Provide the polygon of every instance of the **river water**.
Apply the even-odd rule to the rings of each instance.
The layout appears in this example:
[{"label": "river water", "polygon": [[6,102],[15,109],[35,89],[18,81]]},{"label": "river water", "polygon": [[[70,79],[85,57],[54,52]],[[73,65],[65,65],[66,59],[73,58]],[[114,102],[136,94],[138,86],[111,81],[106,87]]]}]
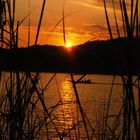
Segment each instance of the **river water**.
[{"label": "river water", "polygon": [[[87,75],[83,78],[92,81],[88,84],[84,83],[77,83],[76,85],[77,93],[79,94],[76,95],[72,84],[70,74],[56,74],[55,77],[53,73],[40,73],[39,78],[38,89],[43,90],[43,95],[41,95],[43,98],[44,104],[41,102],[36,103],[36,108],[38,115],[32,115],[38,118],[34,120],[40,119],[44,121],[43,125],[40,128],[40,132],[37,138],[42,140],[46,139],[55,140],[63,139],[70,140],[81,139],[83,140],[88,138],[91,139],[96,140],[100,134],[104,124],[104,117],[106,117],[107,107],[109,100],[110,96],[110,103],[108,109],[108,124],[111,128],[113,127],[114,117],[119,114],[123,103],[123,90],[122,81],[121,77],[117,76],[101,75]],[[82,75],[73,75],[75,81],[79,79]],[[32,103],[38,100],[38,93],[32,100]],[[134,88],[134,90],[137,94],[137,88]],[[118,122],[121,123],[121,118]],[[135,99],[137,103],[137,96]],[[2,88],[1,91],[2,94]]]},{"label": "river water", "polygon": [[[91,136],[90,139],[96,139],[96,136],[91,134],[94,133],[98,133],[99,129],[101,129],[100,126],[103,122],[102,123],[104,114],[105,116],[108,100],[109,100],[109,96],[111,93],[111,99],[109,107],[109,114],[110,116],[114,116],[118,114],[120,110],[123,103],[123,89],[121,77],[117,76],[114,78],[114,76],[98,75],[88,75],[83,78],[84,79],[88,79],[93,83],[89,84],[84,84],[82,83],[76,84],[76,86],[82,108],[82,112],[84,115],[85,120],[86,118],[86,126],[90,136]],[[54,123],[57,125],[58,129],[60,135],[66,134],[65,138],[67,139],[79,137],[79,139],[86,139],[87,136],[85,127],[81,113],[79,107],[79,105],[77,105],[77,101],[75,93],[73,89],[72,84],[70,81],[70,75],[68,74],[57,74],[53,81],[51,83],[49,87],[46,91],[45,98],[48,108],[54,108],[55,106],[55,110],[53,114],[54,118]],[[48,78],[48,77],[53,74],[45,74],[44,72],[43,77],[44,81],[50,78]],[[75,81],[79,79],[82,75],[74,75],[74,79]],[[52,133],[52,137],[57,137],[57,134],[55,135],[56,132],[50,132]],[[111,120],[113,120],[113,117],[109,119],[111,125]],[[113,88],[112,87],[112,83],[114,79],[114,83]],[[59,105],[56,103],[60,102]]]}]

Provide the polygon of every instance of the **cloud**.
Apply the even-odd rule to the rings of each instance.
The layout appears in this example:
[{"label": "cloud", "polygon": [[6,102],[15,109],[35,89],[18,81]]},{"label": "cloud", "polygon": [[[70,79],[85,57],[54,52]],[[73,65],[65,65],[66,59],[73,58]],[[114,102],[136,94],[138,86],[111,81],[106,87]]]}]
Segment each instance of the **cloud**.
[{"label": "cloud", "polygon": [[[103,0],[90,0],[88,1],[86,0],[87,1],[83,0],[79,1],[73,0],[69,0],[70,3],[74,3],[77,4],[90,8],[100,8],[98,7],[103,8],[104,8]],[[105,0],[107,7],[107,8],[112,9],[113,7],[112,0]],[[120,0],[115,0],[114,2],[116,10],[120,10]],[[125,2],[127,7],[129,8],[131,3],[129,2],[131,1],[127,0]]]},{"label": "cloud", "polygon": [[85,26],[85,30],[86,29],[90,31],[92,30],[95,31],[103,31],[107,30],[107,27],[103,25],[95,24],[86,24]]},{"label": "cloud", "polygon": [[88,33],[91,37],[91,40],[104,40],[109,39],[108,30],[106,25],[92,24],[85,24],[84,27],[84,29],[88,31]]},{"label": "cloud", "polygon": [[[97,6],[101,5],[100,6],[102,5],[103,7],[103,0],[92,0],[95,5]],[[105,0],[106,4],[108,7],[112,7],[112,0]],[[116,7],[120,7],[120,0],[113,0]],[[125,0],[126,6],[130,6],[130,0],[126,0],[126,2]]]},{"label": "cloud", "polygon": [[[88,34],[90,34],[90,36],[93,36],[93,40],[102,40],[111,39],[109,38],[109,34],[108,30],[107,25],[90,24],[86,24],[85,27],[85,29],[89,31]],[[114,24],[111,25],[111,29],[113,36],[113,38],[117,38],[118,36],[116,28],[116,25]],[[122,38],[123,36],[124,38],[124,30],[121,20],[118,25],[119,27],[119,32]]]},{"label": "cloud", "polygon": [[[80,5],[86,7],[90,8],[94,8],[97,7],[97,3],[93,1],[88,1],[90,2],[84,1],[79,1],[73,0],[69,0],[69,3],[72,3]],[[98,6],[99,6],[99,5],[98,4]]]}]

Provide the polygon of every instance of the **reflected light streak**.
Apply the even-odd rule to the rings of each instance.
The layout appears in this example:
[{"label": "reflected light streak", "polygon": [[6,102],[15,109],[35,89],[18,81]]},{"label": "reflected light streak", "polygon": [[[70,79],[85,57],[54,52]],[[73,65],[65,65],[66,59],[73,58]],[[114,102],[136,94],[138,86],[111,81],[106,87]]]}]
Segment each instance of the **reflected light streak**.
[{"label": "reflected light streak", "polygon": [[60,92],[61,103],[57,109],[57,114],[55,114],[57,117],[57,122],[56,122],[59,129],[60,133],[67,133],[67,131],[75,126],[75,125],[77,121],[76,116],[77,116],[76,109],[76,103],[74,95],[72,92],[72,88],[71,88],[72,86],[70,82],[66,81],[64,81],[61,86],[61,94]]}]

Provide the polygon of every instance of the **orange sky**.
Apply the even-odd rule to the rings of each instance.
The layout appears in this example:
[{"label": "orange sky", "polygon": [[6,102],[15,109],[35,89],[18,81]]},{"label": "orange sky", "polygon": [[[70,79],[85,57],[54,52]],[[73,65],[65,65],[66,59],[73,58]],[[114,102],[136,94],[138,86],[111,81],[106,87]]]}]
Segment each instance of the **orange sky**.
[{"label": "orange sky", "polygon": [[[100,1],[103,1],[101,0],[65,0],[65,15],[70,15],[65,18],[66,39],[68,43],[69,42],[70,42],[74,45],[80,44],[92,39],[94,40],[103,39],[107,39],[108,37],[106,22],[105,18],[104,9]],[[63,9],[63,4],[64,0],[46,0],[45,10],[44,13],[43,20],[40,33],[38,44],[45,44],[60,45],[64,45],[63,40],[63,33],[62,22],[60,22],[57,26],[56,25],[62,18],[64,16],[62,15]],[[43,1],[44,0],[30,0],[30,7],[31,11],[32,11],[30,16],[31,20],[31,44],[34,44],[35,37],[40,14],[41,8]],[[17,1],[16,2],[16,20],[17,20],[21,21],[29,12],[29,0],[19,0]],[[21,46],[27,46],[27,42],[28,24],[29,19],[27,18],[23,23],[21,27],[20,28],[20,42]],[[108,1],[108,5],[109,9],[108,10],[112,27],[114,24],[113,10],[110,8],[111,6]],[[117,10],[117,15],[119,24],[122,24],[120,16],[120,12],[121,11]],[[117,2],[116,1],[116,6],[118,6]],[[54,29],[55,26],[57,27]]]}]

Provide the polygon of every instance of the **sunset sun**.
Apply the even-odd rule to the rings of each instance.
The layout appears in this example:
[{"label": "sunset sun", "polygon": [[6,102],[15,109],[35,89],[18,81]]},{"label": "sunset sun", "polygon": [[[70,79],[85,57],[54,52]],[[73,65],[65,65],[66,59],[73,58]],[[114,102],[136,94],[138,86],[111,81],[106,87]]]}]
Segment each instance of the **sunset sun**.
[{"label": "sunset sun", "polygon": [[71,42],[67,42],[66,44],[66,48],[71,48],[73,46]]}]

